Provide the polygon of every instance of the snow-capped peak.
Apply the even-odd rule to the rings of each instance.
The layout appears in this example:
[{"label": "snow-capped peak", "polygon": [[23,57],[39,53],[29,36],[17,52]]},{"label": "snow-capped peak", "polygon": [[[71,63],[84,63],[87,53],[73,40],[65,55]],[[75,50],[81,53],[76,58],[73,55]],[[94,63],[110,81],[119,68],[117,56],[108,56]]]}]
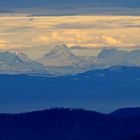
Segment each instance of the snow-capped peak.
[{"label": "snow-capped peak", "polygon": [[48,53],[38,60],[41,63],[46,66],[70,66],[80,61],[81,59],[77,56],[74,55],[68,47],[64,44],[60,45],[59,47],[59,45],[55,47]]},{"label": "snow-capped peak", "polygon": [[45,68],[43,67],[44,66],[34,61],[27,61],[25,60],[26,58],[24,54],[20,53],[20,54],[16,52],[6,51],[8,52],[0,52],[0,74],[3,73],[13,74],[16,73],[38,73],[45,72]]},{"label": "snow-capped peak", "polygon": [[126,51],[122,51],[115,48],[103,48],[100,53],[99,52],[98,58],[103,58],[115,56],[121,55],[125,55],[127,52]]},{"label": "snow-capped peak", "polygon": [[63,45],[58,45],[53,48],[57,49],[61,50],[60,49],[64,50],[64,49],[68,50],[68,48],[66,44],[61,44]]},{"label": "snow-capped peak", "polygon": [[18,56],[22,61],[26,61],[27,62],[31,61],[31,60],[27,55],[22,52],[15,50],[10,52],[14,53],[17,57]]},{"label": "snow-capped peak", "polygon": [[60,45],[59,47],[59,45],[54,47],[51,51],[44,56],[45,57],[47,57],[49,59],[56,59],[63,56],[64,57],[74,56],[74,55],[67,46],[63,44],[64,45]]}]

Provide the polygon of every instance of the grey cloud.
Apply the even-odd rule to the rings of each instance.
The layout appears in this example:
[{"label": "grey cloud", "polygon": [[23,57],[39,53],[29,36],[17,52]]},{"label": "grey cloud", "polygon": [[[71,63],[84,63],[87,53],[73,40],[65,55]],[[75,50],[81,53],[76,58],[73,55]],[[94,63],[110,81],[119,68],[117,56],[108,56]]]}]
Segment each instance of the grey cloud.
[{"label": "grey cloud", "polygon": [[23,12],[24,13],[25,11],[32,15],[33,16],[60,16],[77,15],[130,15],[139,16],[140,14],[140,8],[133,8],[111,7],[100,7],[88,6],[86,7],[73,8],[71,9],[72,8],[65,9],[53,8],[49,9],[51,8],[41,9],[19,9],[19,12]]},{"label": "grey cloud", "polygon": [[14,13],[16,11],[14,10],[4,9],[0,9],[0,14],[5,13]]},{"label": "grey cloud", "polygon": [[127,23],[114,21],[115,22],[106,20],[104,21],[100,21],[98,20],[96,21],[92,23],[93,22],[88,23],[84,23],[78,22],[80,23],[76,22],[78,23],[64,23],[55,25],[53,28],[60,29],[95,29],[93,28],[100,29],[110,29],[115,27],[116,28],[136,28],[140,27],[140,25],[135,23],[132,22],[134,21],[129,22],[129,20]]}]

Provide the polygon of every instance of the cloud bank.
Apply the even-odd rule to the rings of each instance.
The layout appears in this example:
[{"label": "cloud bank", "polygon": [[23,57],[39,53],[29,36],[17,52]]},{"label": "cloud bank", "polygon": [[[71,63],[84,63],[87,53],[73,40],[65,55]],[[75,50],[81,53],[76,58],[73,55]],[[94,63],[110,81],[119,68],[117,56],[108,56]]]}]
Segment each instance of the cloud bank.
[{"label": "cloud bank", "polygon": [[129,48],[134,48],[140,46],[140,36],[139,38],[140,30],[140,16],[28,16],[24,15],[20,16],[21,15],[8,16],[0,16],[0,49],[6,50],[13,49],[21,49],[31,50],[31,56],[35,51],[37,47],[36,55],[40,54],[40,53],[48,51],[51,47],[59,44],[66,43],[69,47],[74,46],[88,47],[95,48],[101,48],[105,46],[110,47],[114,46],[115,47],[119,47],[128,49]]}]

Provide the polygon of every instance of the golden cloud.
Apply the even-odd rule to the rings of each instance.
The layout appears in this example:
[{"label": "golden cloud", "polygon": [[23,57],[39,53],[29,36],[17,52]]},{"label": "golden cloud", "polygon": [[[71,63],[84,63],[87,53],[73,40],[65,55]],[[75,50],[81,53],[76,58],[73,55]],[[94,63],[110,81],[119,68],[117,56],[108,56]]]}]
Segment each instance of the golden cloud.
[{"label": "golden cloud", "polygon": [[4,39],[0,39],[0,49],[5,49],[6,47],[6,41]]},{"label": "golden cloud", "polygon": [[33,41],[36,43],[49,45],[47,44],[54,44],[63,43],[76,45],[83,46],[91,47],[92,46],[101,46],[101,47],[105,45],[109,45],[110,46],[115,45],[119,45],[123,42],[119,39],[116,39],[115,37],[103,35],[95,35],[93,31],[83,30],[69,30],[65,31],[57,31],[46,34],[38,35],[40,36],[35,36],[35,38],[33,38]]},{"label": "golden cloud", "polygon": [[23,17],[17,16],[6,16],[8,17],[0,16],[0,39],[0,48],[20,48],[38,46],[42,46],[53,44],[53,45],[61,43],[70,44],[70,46],[74,45],[95,47],[96,46],[101,47],[105,45],[112,46],[125,46],[140,45],[140,36],[139,38],[140,31],[140,27],[138,26],[140,23],[140,16],[61,16],[63,17],[55,16],[36,16],[32,17],[22,16]]},{"label": "golden cloud", "polygon": [[122,43],[122,41],[121,41],[109,36],[103,36],[105,35],[101,36],[101,38],[104,44],[113,45],[118,45]]}]

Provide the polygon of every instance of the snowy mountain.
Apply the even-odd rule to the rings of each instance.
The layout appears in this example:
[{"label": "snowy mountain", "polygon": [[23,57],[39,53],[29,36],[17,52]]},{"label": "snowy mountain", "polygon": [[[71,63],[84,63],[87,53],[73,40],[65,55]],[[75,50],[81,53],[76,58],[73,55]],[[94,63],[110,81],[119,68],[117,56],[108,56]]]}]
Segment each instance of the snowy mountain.
[{"label": "snowy mountain", "polygon": [[101,65],[110,67],[111,66],[137,66],[139,67],[140,65],[140,50],[136,50],[128,52],[129,51],[124,51],[116,49],[103,49],[99,54],[96,61],[97,63],[97,65]]},{"label": "snowy mountain", "polygon": [[0,73],[6,73],[10,74],[17,73],[41,73],[45,72],[45,70],[44,66],[38,63],[33,61],[29,61],[29,59],[24,59],[26,58],[22,56],[24,56],[23,53],[21,58],[21,55],[16,55],[15,53],[9,52],[0,52]]},{"label": "snowy mountain", "polygon": [[71,51],[66,45],[61,45],[63,46],[57,46],[53,49],[47,54],[38,60],[38,62],[42,64],[46,67],[47,73],[51,74],[52,75],[66,75],[73,74],[82,73],[89,70],[102,69],[109,67],[116,66],[140,66],[140,51],[138,50],[131,51],[131,52],[119,50],[114,48],[106,48],[102,49],[102,50],[97,57],[91,56],[93,57],[85,57],[75,56]]},{"label": "snowy mountain", "polygon": [[25,61],[28,62],[26,61],[31,62],[32,61],[27,55],[22,52],[15,50],[17,51],[10,51],[13,53],[19,57],[21,57],[19,58],[23,60],[21,61]]},{"label": "snowy mountain", "polygon": [[82,57],[74,55],[71,51],[67,46],[63,44],[64,45],[58,46],[57,46],[54,48],[48,53],[41,58],[37,60],[37,61],[45,66],[48,74],[55,75],[65,75],[81,73],[94,68],[92,67],[95,67],[95,57]]},{"label": "snowy mountain", "polygon": [[57,46],[53,49],[47,54],[38,60],[39,61],[34,61],[28,58],[28,56],[27,56],[21,52],[17,51],[1,52],[0,53],[0,73],[6,73],[10,74],[17,73],[24,73],[28,74],[33,73],[42,74],[46,74],[58,76],[63,75],[68,75],[80,73],[84,72],[91,69],[91,63],[94,63],[93,57],[89,58],[79,57],[74,55],[66,45],[61,45],[63,46]]},{"label": "snowy mountain", "polygon": [[140,50],[133,50],[135,51],[130,51],[132,52],[128,53],[128,57],[130,65],[136,66],[140,66]]},{"label": "snowy mountain", "polygon": [[97,58],[97,64],[99,64],[105,66],[105,65],[108,66],[125,65],[124,66],[126,65],[126,60],[125,60],[127,53],[126,51],[116,50],[118,49],[111,49],[106,48],[102,49],[102,50],[99,54]]},{"label": "snowy mountain", "polygon": [[71,75],[85,72],[91,70],[108,68],[114,66],[133,66],[140,67],[140,50],[126,51],[124,51],[112,48],[106,48],[102,49],[102,50],[96,58],[95,56],[89,57],[83,57],[77,56],[71,52],[71,50],[64,44],[60,46],[57,46],[54,48],[48,53],[41,58],[36,61],[34,61],[30,59],[26,55],[21,52],[17,51],[11,52],[0,52],[0,73],[25,73],[27,74],[32,73],[43,74],[47,74],[55,76]]},{"label": "snowy mountain", "polygon": [[74,55],[67,46],[63,44],[64,45],[58,46],[57,46],[48,53],[38,60],[38,62],[39,62],[45,66],[57,66],[55,67],[69,66],[76,65],[76,64],[81,62],[82,61],[79,57]]}]

